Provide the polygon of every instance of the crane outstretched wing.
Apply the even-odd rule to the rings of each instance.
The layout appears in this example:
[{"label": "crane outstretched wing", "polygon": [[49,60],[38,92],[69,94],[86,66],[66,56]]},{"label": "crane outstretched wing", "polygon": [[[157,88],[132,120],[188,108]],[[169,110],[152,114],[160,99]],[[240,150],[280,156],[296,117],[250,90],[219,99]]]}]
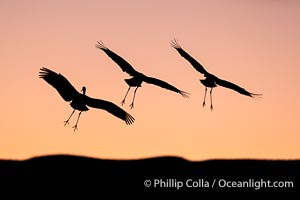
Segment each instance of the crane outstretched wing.
[{"label": "crane outstretched wing", "polygon": [[189,98],[189,93],[182,91],[173,86],[166,82],[152,77],[149,77],[145,76],[143,80],[145,81],[143,82],[146,82],[150,84],[154,84],[155,85],[163,88],[169,90],[173,91],[180,94],[185,98]]},{"label": "crane outstretched wing", "polygon": [[256,94],[248,92],[248,91],[241,87],[235,84],[228,81],[217,78],[216,80],[216,84],[217,84],[224,87],[234,90],[239,93],[247,96],[255,98],[256,97],[260,98],[263,95],[261,94]]},{"label": "crane outstretched wing", "polygon": [[197,61],[185,51],[184,51],[178,43],[176,39],[175,38],[172,42],[171,40],[171,46],[177,50],[179,54],[189,62],[190,62],[191,65],[199,72],[203,74],[207,74],[208,73],[201,64]]},{"label": "crane outstretched wing", "polygon": [[123,120],[128,125],[132,124],[133,123],[135,119],[128,113],[118,106],[111,102],[99,99],[92,98],[87,96],[85,96],[85,102],[87,106],[91,107],[105,110],[115,116]]},{"label": "crane outstretched wing", "polygon": [[79,93],[66,78],[62,75],[43,67],[39,73],[39,77],[42,78],[48,83],[56,89],[61,96],[65,101],[71,101],[74,97],[74,96],[79,94]]},{"label": "crane outstretched wing", "polygon": [[126,72],[132,76],[133,76],[139,73],[124,59],[106,47],[102,42],[97,42],[96,47],[97,48],[102,50],[115,62],[116,62],[123,71],[124,72]]}]

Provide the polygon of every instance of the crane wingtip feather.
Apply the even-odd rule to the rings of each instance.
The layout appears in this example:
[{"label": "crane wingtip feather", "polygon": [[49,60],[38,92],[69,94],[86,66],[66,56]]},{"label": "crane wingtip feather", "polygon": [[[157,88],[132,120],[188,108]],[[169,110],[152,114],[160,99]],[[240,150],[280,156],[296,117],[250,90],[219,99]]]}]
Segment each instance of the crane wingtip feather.
[{"label": "crane wingtip feather", "polygon": [[176,49],[181,49],[181,47],[178,42],[176,38],[174,38],[171,42],[170,44],[172,45],[170,46]]},{"label": "crane wingtip feather", "polygon": [[97,43],[95,46],[95,47],[100,49],[103,50],[107,50],[108,49],[100,39],[100,43],[98,40]]},{"label": "crane wingtip feather", "polygon": [[44,67],[42,67],[41,69],[40,67],[39,78],[43,78],[49,74],[49,72],[50,72],[52,71]]},{"label": "crane wingtip feather", "polygon": [[264,94],[258,94],[250,93],[250,97],[251,97],[255,99],[261,99],[263,95]]},{"label": "crane wingtip feather", "polygon": [[124,120],[127,125],[129,125],[133,124],[135,119],[134,118],[134,117],[127,113],[126,112],[125,120]]},{"label": "crane wingtip feather", "polygon": [[190,95],[192,94],[182,91],[180,91],[180,94],[185,98],[189,98],[189,94]]}]

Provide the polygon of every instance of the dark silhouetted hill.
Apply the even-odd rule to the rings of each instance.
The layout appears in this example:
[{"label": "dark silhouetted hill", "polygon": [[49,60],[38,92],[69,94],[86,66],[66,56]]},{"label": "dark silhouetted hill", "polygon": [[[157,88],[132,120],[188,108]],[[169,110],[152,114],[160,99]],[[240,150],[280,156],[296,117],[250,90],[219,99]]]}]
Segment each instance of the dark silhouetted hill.
[{"label": "dark silhouetted hill", "polygon": [[[226,194],[233,194],[242,196],[253,194],[262,194],[270,196],[272,194],[291,194],[299,191],[300,177],[300,160],[211,160],[195,162],[190,161],[177,157],[160,157],[132,160],[109,160],[67,155],[49,155],[21,161],[7,160],[0,160],[0,178],[2,191],[8,191],[13,195],[21,191],[26,192],[23,194],[39,194],[38,191],[45,197],[50,195],[63,194],[69,197],[77,197],[77,195],[93,195],[97,200],[104,195],[115,196],[137,196],[141,199],[146,199],[153,195],[157,196],[200,195],[209,194],[213,195]],[[242,188],[240,184],[244,184]]]}]

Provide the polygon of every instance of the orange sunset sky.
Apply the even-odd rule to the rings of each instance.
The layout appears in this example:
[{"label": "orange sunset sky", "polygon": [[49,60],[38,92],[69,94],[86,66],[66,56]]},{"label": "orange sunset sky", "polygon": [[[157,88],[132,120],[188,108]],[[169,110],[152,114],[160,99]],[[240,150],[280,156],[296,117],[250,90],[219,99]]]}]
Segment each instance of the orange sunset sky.
[{"label": "orange sunset sky", "polygon": [[[0,146],[0,159],[24,159],[36,156],[52,154],[69,154],[114,159],[132,159],[167,155],[178,156],[193,160],[221,158],[294,159],[300,159],[299,102],[300,92],[300,1],[294,0],[281,1],[277,0],[230,0],[226,1],[208,0],[154,0],[150,1],[130,0],[126,1],[112,0],[87,0],[81,1],[53,0],[37,1],[0,0],[0,23],[1,27],[0,48],[1,85]],[[166,81],[184,91],[191,93],[190,99],[185,99],[180,95],[155,86],[144,83],[137,93],[134,110],[129,108],[133,93],[133,89],[129,94],[126,103],[122,108],[135,117],[135,122],[131,127],[103,110],[92,109],[82,114],[78,126],[79,130],[75,132],[71,127],[75,124],[78,112],[71,118],[69,126],[64,126],[63,122],[72,113],[72,108],[59,95],[56,90],[38,76],[39,68],[45,67],[62,74],[79,90],[83,86],[87,86],[87,95],[111,101],[120,106],[128,87],[124,80],[130,76],[123,72],[106,54],[95,47],[97,40],[102,40],[106,46],[124,58],[140,72]],[[206,108],[201,107],[205,88],[199,81],[204,76],[199,73],[170,46],[170,41],[176,37],[180,45],[209,71],[219,77],[240,85],[251,92],[265,94],[261,100],[255,100],[223,87],[218,87],[213,91],[214,111],[210,111],[208,97]]]}]

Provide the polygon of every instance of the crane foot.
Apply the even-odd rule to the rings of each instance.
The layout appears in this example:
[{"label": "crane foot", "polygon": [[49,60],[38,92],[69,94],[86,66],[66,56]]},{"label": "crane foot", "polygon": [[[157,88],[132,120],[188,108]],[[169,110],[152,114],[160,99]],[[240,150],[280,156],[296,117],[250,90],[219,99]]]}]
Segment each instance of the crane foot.
[{"label": "crane foot", "polygon": [[74,133],[77,129],[78,130],[77,124],[72,127],[74,129]]},{"label": "crane foot", "polygon": [[69,120],[65,120],[67,121],[64,121],[64,126],[69,125]]},{"label": "crane foot", "polygon": [[121,103],[122,107],[125,103],[125,99],[123,99]]}]

